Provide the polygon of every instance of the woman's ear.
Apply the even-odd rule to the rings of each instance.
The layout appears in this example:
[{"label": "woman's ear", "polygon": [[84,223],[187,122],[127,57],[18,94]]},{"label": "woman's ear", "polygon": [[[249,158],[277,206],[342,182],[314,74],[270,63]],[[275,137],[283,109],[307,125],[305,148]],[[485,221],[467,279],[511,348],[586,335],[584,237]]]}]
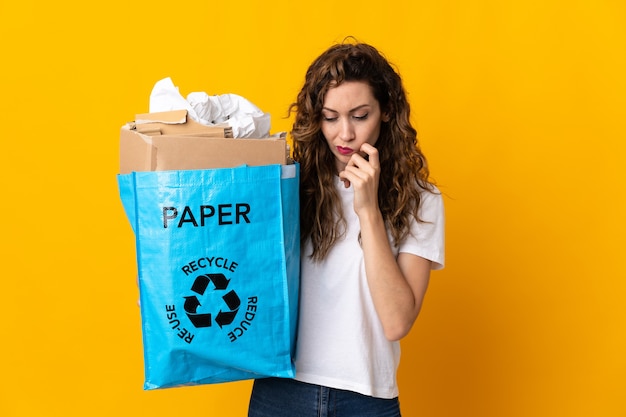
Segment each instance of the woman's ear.
[{"label": "woman's ear", "polygon": [[385,113],[382,113],[381,120],[386,123],[390,121],[390,116],[387,112],[383,112]]}]

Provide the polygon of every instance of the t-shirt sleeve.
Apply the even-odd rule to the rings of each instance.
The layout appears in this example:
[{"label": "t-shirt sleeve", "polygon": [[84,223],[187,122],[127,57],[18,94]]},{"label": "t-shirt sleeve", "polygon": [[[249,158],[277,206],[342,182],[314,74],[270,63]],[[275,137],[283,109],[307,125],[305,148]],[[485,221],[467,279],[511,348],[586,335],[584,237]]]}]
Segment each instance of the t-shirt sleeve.
[{"label": "t-shirt sleeve", "polygon": [[399,248],[399,252],[410,253],[432,261],[432,270],[443,269],[445,262],[445,215],[442,194],[435,188],[434,193],[424,191],[421,195],[422,199],[420,208],[418,214],[421,221],[413,220],[411,227],[411,232]]}]

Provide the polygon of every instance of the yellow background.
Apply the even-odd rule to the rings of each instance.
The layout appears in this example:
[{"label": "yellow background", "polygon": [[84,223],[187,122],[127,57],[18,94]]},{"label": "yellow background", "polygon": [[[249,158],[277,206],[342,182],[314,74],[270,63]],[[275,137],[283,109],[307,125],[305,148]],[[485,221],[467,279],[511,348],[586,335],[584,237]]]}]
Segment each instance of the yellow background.
[{"label": "yellow background", "polygon": [[198,415],[203,416],[245,416],[250,382],[144,392],[133,236],[117,195],[118,127],[147,109],[153,83],[169,75],[184,95],[192,91],[241,94],[272,116],[273,132],[290,129],[285,110],[300,88],[307,65],[326,47],[350,34],[377,46],[398,66],[405,80],[416,124],[435,179],[447,197],[447,268],[434,274],[424,309],[411,335],[404,340],[400,376],[402,408],[405,416],[548,417],[626,416],[626,293],[625,240],[626,4],[620,0],[539,1],[529,0],[304,2],[286,1],[112,1],[101,3],[70,1],[0,0],[1,233],[0,416]]}]

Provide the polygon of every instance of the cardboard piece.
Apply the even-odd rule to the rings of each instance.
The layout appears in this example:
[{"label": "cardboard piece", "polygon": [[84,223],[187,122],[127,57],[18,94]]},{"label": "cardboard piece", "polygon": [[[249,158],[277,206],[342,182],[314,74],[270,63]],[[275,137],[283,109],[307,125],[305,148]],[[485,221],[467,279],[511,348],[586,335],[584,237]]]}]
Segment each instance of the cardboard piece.
[{"label": "cardboard piece", "polygon": [[206,126],[196,122],[191,118],[187,116],[187,110],[177,110],[173,111],[142,114],[137,114],[134,123],[130,127],[138,132],[151,136],[164,135],[188,135],[227,138],[233,138],[233,131],[231,127],[227,125]]},{"label": "cardboard piece", "polygon": [[274,164],[290,164],[289,151],[285,137],[256,139],[232,138],[232,128],[228,138],[230,126],[206,126],[195,122],[188,117],[186,110],[136,115],[135,121],[122,126],[120,137],[120,173],[124,174],[136,171],[154,171],[225,168],[243,165],[256,166]]}]

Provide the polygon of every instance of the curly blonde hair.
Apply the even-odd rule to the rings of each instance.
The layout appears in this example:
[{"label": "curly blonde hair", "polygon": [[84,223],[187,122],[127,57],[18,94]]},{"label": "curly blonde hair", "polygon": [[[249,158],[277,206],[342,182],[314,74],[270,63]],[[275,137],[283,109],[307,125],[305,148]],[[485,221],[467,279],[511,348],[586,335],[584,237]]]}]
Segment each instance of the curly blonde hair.
[{"label": "curly blonde hair", "polygon": [[434,191],[434,187],[430,180],[427,162],[418,144],[416,131],[410,123],[410,108],[400,76],[376,48],[364,43],[349,43],[345,42],[330,47],[311,64],[306,73],[304,84],[295,102],[290,105],[289,114],[295,112],[295,119],[291,133],[294,147],[293,158],[300,164],[301,176],[300,200],[301,206],[301,242],[310,239],[313,247],[311,258],[316,261],[324,259],[333,244],[342,236],[345,226],[339,196],[335,188],[334,178],[337,174],[333,155],[321,131],[322,111],[325,95],[329,89],[348,81],[362,81],[370,85],[383,113],[389,115],[389,121],[383,122],[376,146],[379,152],[381,170],[378,194],[378,203],[385,223],[396,245],[400,244],[409,233],[412,218],[419,220],[420,190]]}]

